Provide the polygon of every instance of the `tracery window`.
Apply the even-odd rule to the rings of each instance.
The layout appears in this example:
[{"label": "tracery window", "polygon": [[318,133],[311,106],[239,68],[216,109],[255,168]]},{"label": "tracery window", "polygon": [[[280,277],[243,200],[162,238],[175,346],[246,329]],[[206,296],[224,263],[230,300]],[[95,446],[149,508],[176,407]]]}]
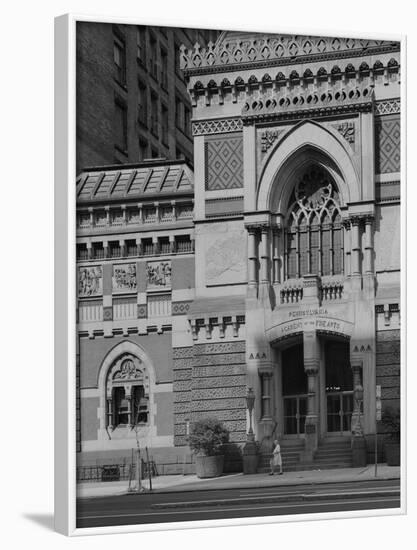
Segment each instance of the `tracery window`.
[{"label": "tracery window", "polygon": [[310,167],[295,186],[289,202],[290,206],[287,220],[285,236],[286,240],[285,252],[286,278],[299,278],[308,274],[325,275],[336,275],[343,272],[343,233],[339,194],[334,183],[325,171],[317,167]]},{"label": "tracery window", "polygon": [[140,359],[129,354],[126,354],[116,360],[109,372],[107,380],[106,390],[107,400],[107,427],[111,429],[125,426],[132,427],[135,425],[147,425],[149,421],[149,378],[145,368]]}]

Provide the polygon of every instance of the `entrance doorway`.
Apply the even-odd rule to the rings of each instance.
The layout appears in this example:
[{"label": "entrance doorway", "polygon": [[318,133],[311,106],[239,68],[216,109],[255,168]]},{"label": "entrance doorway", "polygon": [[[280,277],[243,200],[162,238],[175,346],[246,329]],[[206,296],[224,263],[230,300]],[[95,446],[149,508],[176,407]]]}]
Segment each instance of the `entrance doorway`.
[{"label": "entrance doorway", "polygon": [[282,351],[282,384],[284,420],[284,435],[290,437],[299,437],[304,436],[306,414],[307,412],[307,377],[304,370],[303,348],[303,344],[299,344]]},{"label": "entrance doorway", "polygon": [[353,408],[353,375],[350,367],[349,354],[349,342],[327,341],[325,344],[325,370],[327,421],[327,433],[334,435],[348,435],[351,430],[351,420]]}]

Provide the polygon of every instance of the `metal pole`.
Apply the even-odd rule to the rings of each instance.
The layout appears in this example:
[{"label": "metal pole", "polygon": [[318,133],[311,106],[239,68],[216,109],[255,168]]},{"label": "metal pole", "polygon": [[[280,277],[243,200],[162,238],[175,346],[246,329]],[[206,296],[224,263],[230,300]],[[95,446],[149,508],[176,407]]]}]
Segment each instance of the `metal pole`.
[{"label": "metal pole", "polygon": [[375,438],[375,477],[377,477],[377,431],[376,429]]},{"label": "metal pole", "polygon": [[136,479],[137,483],[136,484],[137,490],[139,493],[142,489],[141,478],[141,463],[140,450],[141,449],[137,448],[136,453]]},{"label": "metal pole", "polygon": [[149,490],[152,491],[152,479],[150,463],[149,458],[148,449],[146,446],[145,451],[146,449],[147,465],[148,470],[149,486]]}]

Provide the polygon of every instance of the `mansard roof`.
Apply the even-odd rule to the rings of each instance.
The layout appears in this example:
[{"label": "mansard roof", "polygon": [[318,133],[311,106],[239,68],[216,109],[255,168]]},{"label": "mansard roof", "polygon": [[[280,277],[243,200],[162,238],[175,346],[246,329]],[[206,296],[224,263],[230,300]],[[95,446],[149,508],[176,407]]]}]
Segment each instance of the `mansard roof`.
[{"label": "mansard roof", "polygon": [[316,61],[320,59],[345,58],[395,51],[399,51],[400,43],[393,41],[374,40],[355,38],[290,35],[286,35],[232,31],[223,31],[214,45],[211,41],[205,48],[196,43],[193,49],[186,50],[185,46],[181,47],[180,61],[181,67],[186,74],[203,74],[211,72],[223,72],[263,65],[272,66],[291,64],[298,61],[303,62]]},{"label": "mansard roof", "polygon": [[192,195],[194,190],[193,171],[183,160],[171,161],[156,159],[135,164],[126,164],[122,165],[87,168],[76,179],[77,189],[76,194],[78,203],[87,203],[104,202],[136,199],[140,200],[155,199],[171,196],[176,197],[182,195]]}]

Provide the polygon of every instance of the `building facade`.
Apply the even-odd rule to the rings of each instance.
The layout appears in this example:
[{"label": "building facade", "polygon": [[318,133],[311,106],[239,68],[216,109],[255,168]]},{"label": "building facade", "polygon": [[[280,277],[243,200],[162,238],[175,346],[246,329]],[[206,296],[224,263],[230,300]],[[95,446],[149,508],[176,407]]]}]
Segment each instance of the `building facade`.
[{"label": "building facade", "polygon": [[225,423],[236,451],[246,442],[248,419],[245,398],[248,388],[255,390],[254,431],[262,452],[267,455],[275,435],[297,452],[297,462],[312,465],[325,439],[350,441],[353,436],[364,436],[371,459],[375,433],[383,429],[376,420],[376,385],[382,386],[382,407],[400,405],[400,43],[357,39],[266,35],[226,32],[210,47],[180,47],[180,60],[192,102],[194,172],[186,164],[155,161],[132,166],[95,169],[81,174],[77,183],[78,215],[78,326],[79,342],[80,464],[129,455],[134,441],[133,417],[139,417],[140,442],[151,449],[162,472],[181,471],[188,451],[187,438],[190,422],[213,415]]},{"label": "building facade", "polygon": [[192,164],[193,150],[191,130],[191,105],[183,73],[179,66],[178,50],[182,43],[190,47],[197,43],[203,46],[216,39],[217,31],[148,26],[121,25],[100,23],[77,22],[77,174],[86,167],[119,163],[137,162],[149,158],[185,159]]}]

